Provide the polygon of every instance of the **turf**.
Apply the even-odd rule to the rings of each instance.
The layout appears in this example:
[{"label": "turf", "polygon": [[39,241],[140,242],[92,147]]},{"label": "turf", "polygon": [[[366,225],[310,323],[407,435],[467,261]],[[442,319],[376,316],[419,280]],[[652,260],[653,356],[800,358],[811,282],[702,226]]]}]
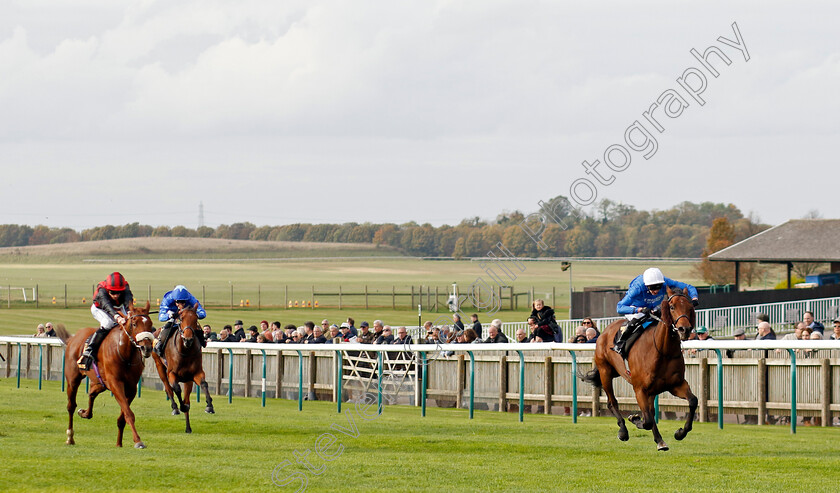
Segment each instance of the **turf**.
[{"label": "turf", "polygon": [[[35,381],[22,380],[22,389],[15,389],[15,379],[0,380],[0,460],[3,464],[0,491],[156,491],[180,489],[206,491],[295,491],[305,474],[308,491],[546,491],[835,491],[840,458],[840,430],[833,428],[802,428],[793,436],[786,427],[729,425],[718,431],[716,424],[697,423],[693,432],[681,443],[670,437],[680,423],[664,421],[660,424],[672,450],[657,453],[649,432],[632,429],[629,442],[618,442],[613,418],[579,418],[577,425],[568,417],[527,415],[520,424],[515,413],[477,411],[472,421],[465,410],[429,408],[424,419],[416,407],[386,406],[379,417],[374,407],[361,410],[369,419],[360,419],[357,408],[346,403],[340,416],[334,403],[306,401],[299,413],[296,401],[268,400],[264,409],[255,398],[216,399],[217,415],[207,415],[193,402],[193,435],[183,434],[183,417],[171,417],[162,393],[146,390],[134,404],[140,434],[148,449],[132,449],[130,433],[124,449],[115,449],[117,404],[106,392],[98,398],[92,421],[76,419],[76,446],[65,446],[66,399],[57,382],[46,382],[40,392]],[[328,463],[316,455],[316,441],[329,439],[328,432],[338,440],[323,454],[341,454]],[[295,462],[295,454],[307,454],[314,472]],[[281,488],[272,479],[278,483],[296,473],[291,482]],[[358,432],[351,432],[351,416]],[[347,435],[331,425],[344,427]]]}]

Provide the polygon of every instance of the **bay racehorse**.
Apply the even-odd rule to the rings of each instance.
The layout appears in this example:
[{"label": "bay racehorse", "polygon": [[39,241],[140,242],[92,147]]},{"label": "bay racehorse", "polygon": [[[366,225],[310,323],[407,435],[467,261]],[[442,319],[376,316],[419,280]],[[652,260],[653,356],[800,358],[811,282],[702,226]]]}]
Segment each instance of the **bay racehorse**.
[{"label": "bay racehorse", "polygon": [[79,369],[76,363],[84,347],[86,340],[97,328],[84,328],[71,337],[63,325],[56,326],[57,335],[66,346],[65,357],[65,378],[67,382],[68,410],[69,419],[66,444],[75,445],[73,423],[74,412],[77,406],[76,397],[81,382],[86,375],[90,380],[88,409],[79,409],[79,417],[90,420],[93,415],[93,404],[96,397],[105,390],[111,391],[120,408],[120,414],[117,420],[118,432],[116,446],[121,447],[126,421],[131,426],[135,448],[146,448],[136,431],[135,416],[130,406],[136,394],[138,384],[144,368],[144,359],[151,355],[153,335],[153,323],[149,316],[150,303],[146,302],[145,308],[138,308],[130,304],[129,313],[124,324],[118,324],[112,328],[100,346],[95,366],[84,372]]},{"label": "bay racehorse", "polygon": [[604,390],[608,399],[608,408],[617,420],[619,428],[618,438],[623,441],[628,440],[629,436],[613,390],[613,379],[620,375],[633,386],[641,414],[628,417],[639,429],[651,430],[658,449],[664,451],[669,449],[659,433],[654,414],[654,397],[666,391],[689,402],[689,411],[684,427],[677,430],[674,435],[675,439],[682,440],[691,430],[698,401],[685,378],[685,364],[681,348],[681,340],[686,340],[695,324],[695,315],[693,303],[679,288],[671,292],[669,288],[661,306],[661,318],[653,328],[648,327],[638,338],[631,348],[627,360],[627,368],[621,356],[612,349],[616,333],[625,321],[619,320],[609,325],[597,340],[593,370],[580,377],[585,381]]},{"label": "bay racehorse", "polygon": [[[192,433],[189,416],[190,404],[190,395],[194,384],[199,385],[204,392],[207,405],[205,409],[207,413],[214,414],[214,408],[202,364],[202,347],[195,336],[196,331],[201,330],[196,312],[197,305],[192,307],[185,307],[179,311],[179,317],[180,322],[175,333],[170,337],[164,349],[165,362],[156,354],[152,354],[157,370],[170,401],[173,415],[179,414],[178,408],[184,413],[186,422],[185,433]],[[184,382],[184,393],[182,398],[179,382]],[[173,399],[177,395],[178,406]]]}]

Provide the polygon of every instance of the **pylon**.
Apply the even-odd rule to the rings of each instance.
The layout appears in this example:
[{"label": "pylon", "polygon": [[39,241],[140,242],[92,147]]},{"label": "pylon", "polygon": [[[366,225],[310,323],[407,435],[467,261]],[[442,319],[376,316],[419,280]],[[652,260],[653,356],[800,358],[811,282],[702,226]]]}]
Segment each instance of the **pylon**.
[{"label": "pylon", "polygon": [[86,299],[84,296],[81,301],[82,304],[85,304],[86,303]]},{"label": "pylon", "polygon": [[245,306],[249,307],[250,305],[250,301],[251,300],[247,299],[245,301]]},{"label": "pylon", "polygon": [[290,299],[288,302],[288,308],[292,308],[293,304],[292,306],[293,303]]},{"label": "pylon", "polygon": [[241,299],[240,302],[240,307],[243,307],[244,305],[244,300]]},{"label": "pylon", "polygon": [[312,303],[311,301],[310,301],[307,302],[307,307],[310,307],[311,309]]},{"label": "pylon", "polygon": [[56,297],[52,297],[52,304],[56,304]]},{"label": "pylon", "polygon": [[294,302],[294,307],[298,307],[298,302],[296,299]]},{"label": "pylon", "polygon": [[318,308],[319,304],[317,300],[315,300],[314,304],[315,308]]}]

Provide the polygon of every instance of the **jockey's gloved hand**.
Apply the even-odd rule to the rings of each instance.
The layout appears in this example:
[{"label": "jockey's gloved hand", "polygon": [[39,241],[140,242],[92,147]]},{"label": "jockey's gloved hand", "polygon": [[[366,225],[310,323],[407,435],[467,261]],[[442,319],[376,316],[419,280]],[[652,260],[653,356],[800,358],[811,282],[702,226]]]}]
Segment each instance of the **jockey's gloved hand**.
[{"label": "jockey's gloved hand", "polygon": [[644,307],[641,313],[645,315],[646,316],[650,314],[651,313],[651,309],[648,307]]},{"label": "jockey's gloved hand", "polygon": [[661,308],[662,307],[658,306],[650,310],[652,315],[659,317],[661,316]]},{"label": "jockey's gloved hand", "polygon": [[695,298],[691,300],[694,307],[697,307],[699,304],[699,300]]},{"label": "jockey's gloved hand", "polygon": [[175,313],[171,310],[170,309],[167,313],[167,315],[170,320],[174,320]]}]

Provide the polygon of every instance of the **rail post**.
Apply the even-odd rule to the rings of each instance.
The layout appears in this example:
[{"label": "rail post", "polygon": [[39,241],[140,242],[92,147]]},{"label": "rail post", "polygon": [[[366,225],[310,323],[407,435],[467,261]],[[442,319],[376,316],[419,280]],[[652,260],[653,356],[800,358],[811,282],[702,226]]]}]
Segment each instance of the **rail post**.
[{"label": "rail post", "polygon": [[795,351],[792,349],[787,349],[791,359],[791,420],[790,418],[791,426],[791,433],[796,434],[797,408],[796,403],[797,399],[796,390],[797,392],[796,373],[796,362]]},{"label": "rail post", "polygon": [[519,377],[519,421],[523,423],[524,415],[524,356],[522,351],[517,351],[520,360]]},{"label": "rail post", "polygon": [[421,416],[425,418],[426,412],[426,406],[427,384],[427,365],[425,352],[419,352],[422,359],[422,373],[421,396]]},{"label": "rail post", "polygon": [[43,345],[39,344],[39,370],[38,387],[40,391],[42,388],[42,376],[43,354]]},{"label": "rail post", "polygon": [[140,398],[141,396],[142,383],[143,379],[142,375],[141,375],[138,381],[137,390],[137,397]]},{"label": "rail post", "polygon": [[378,380],[378,408],[380,415],[383,411],[382,398],[382,377],[383,373],[382,369],[383,363],[383,352],[379,350],[378,355],[378,362],[377,366]]},{"label": "rail post", "polygon": [[303,391],[303,359],[302,352],[296,349],[299,359],[299,382],[298,403],[298,407],[299,411],[302,411]]},{"label": "rail post", "polygon": [[266,359],[266,351],[261,349],[262,357],[262,378],[261,385],[262,401],[261,403],[262,407],[265,407],[266,397],[266,368],[267,364]]},{"label": "rail post", "polygon": [[475,361],[474,356],[472,351],[467,351],[470,358],[470,380],[469,403],[469,419],[473,419],[474,413],[474,390],[475,368]]},{"label": "rail post", "polygon": [[231,348],[227,348],[229,355],[229,380],[228,397],[229,403],[232,403],[233,387],[233,353]]},{"label": "rail post", "polygon": [[577,368],[576,351],[569,350],[572,360],[572,403],[572,411],[573,423],[577,423],[578,409],[577,381]]},{"label": "rail post", "polygon": [[336,377],[337,401],[337,411],[340,415],[341,411],[342,397],[343,361],[342,351],[337,351],[337,373]]},{"label": "rail post", "polygon": [[718,410],[718,425],[719,429],[723,429],[723,413],[724,409],[723,402],[723,375],[722,354],[719,349],[714,349],[717,356],[717,376]]},{"label": "rail post", "polygon": [[17,388],[20,388],[21,370],[21,344],[17,342],[18,351],[17,372]]}]

